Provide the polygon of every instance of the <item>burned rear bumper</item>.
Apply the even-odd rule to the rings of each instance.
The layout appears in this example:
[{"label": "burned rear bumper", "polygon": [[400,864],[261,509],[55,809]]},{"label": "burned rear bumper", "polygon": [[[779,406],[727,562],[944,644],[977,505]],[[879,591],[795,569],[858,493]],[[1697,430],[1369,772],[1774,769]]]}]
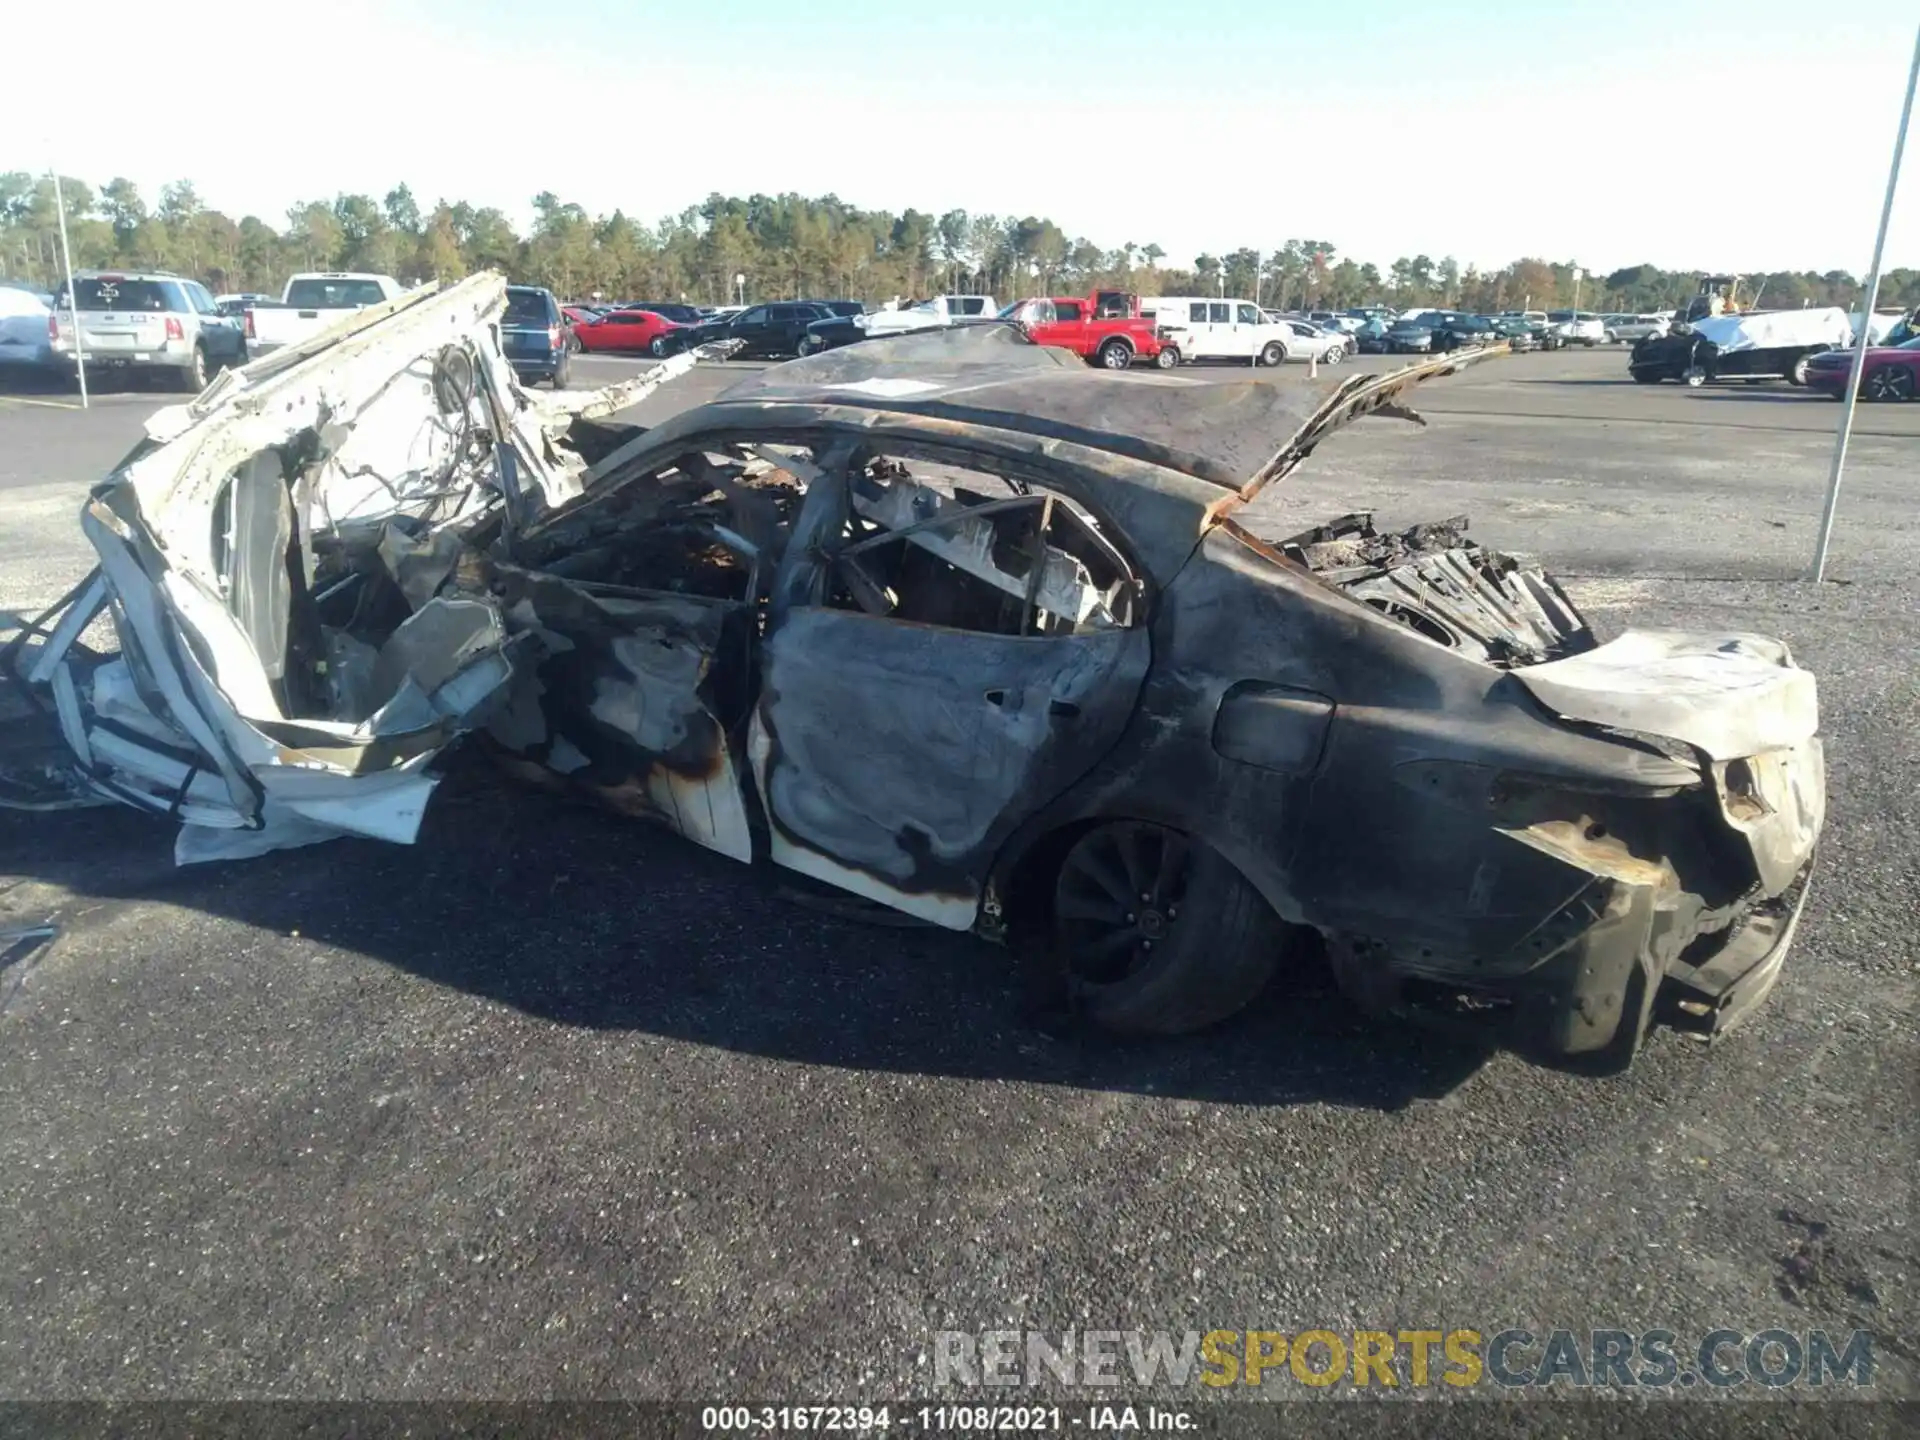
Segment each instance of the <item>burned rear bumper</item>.
[{"label": "burned rear bumper", "polygon": [[1499,958],[1469,962],[1449,972],[1425,957],[1414,959],[1379,941],[1335,939],[1329,951],[1343,988],[1366,1008],[1553,1064],[1580,1061],[1608,1066],[1627,1064],[1657,1023],[1713,1040],[1736,1028],[1766,1000],[1779,977],[1810,890],[1814,861],[1810,858],[1784,894],[1750,904],[1722,929],[1703,933],[1686,907],[1667,906],[1657,890],[1599,878],[1535,937],[1542,947],[1573,926],[1585,925],[1537,967],[1499,977],[1474,976],[1473,970],[1499,968]]}]

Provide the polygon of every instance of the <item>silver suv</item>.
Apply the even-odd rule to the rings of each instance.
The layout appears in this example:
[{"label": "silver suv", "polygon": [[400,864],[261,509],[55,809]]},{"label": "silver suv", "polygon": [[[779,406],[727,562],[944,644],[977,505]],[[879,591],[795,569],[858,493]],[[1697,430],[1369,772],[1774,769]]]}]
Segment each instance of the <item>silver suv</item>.
[{"label": "silver suv", "polygon": [[[83,271],[74,275],[72,308],[65,281],[56,290],[48,333],[55,363],[72,379],[77,370],[76,350],[83,356],[90,376],[102,371],[132,376],[164,376],[174,388],[197,393],[215,370],[245,365],[248,357],[243,321],[221,315],[212,295],[198,282],[162,272]],[[75,328],[76,312],[80,332],[76,346]]]},{"label": "silver suv", "polygon": [[1605,317],[1607,343],[1631,343],[1643,338],[1663,336],[1669,332],[1670,323],[1666,317],[1656,314],[1625,314]]}]

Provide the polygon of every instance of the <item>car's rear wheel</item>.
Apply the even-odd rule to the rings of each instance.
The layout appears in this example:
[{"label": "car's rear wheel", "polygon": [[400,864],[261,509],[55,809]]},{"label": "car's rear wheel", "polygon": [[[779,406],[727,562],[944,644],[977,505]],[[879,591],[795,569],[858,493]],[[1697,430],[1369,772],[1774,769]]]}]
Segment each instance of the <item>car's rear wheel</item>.
[{"label": "car's rear wheel", "polygon": [[188,393],[197,393],[205,388],[208,381],[208,365],[206,351],[197,344],[191,353],[188,365],[179,372],[178,387]]},{"label": "car's rear wheel", "polygon": [[1708,379],[1708,372],[1702,365],[1694,364],[1689,366],[1681,373],[1681,378],[1689,388],[1698,388],[1704,386]]},{"label": "car's rear wheel", "polygon": [[667,341],[664,335],[654,336],[648,345],[649,354],[655,358],[664,358],[667,354]]},{"label": "car's rear wheel", "polygon": [[1906,401],[1914,398],[1916,387],[1914,372],[1906,367],[1892,366],[1874,372],[1868,376],[1862,388],[1867,397],[1876,401]]},{"label": "car's rear wheel", "polygon": [[1121,1034],[1181,1034],[1201,1029],[1240,1011],[1270,980],[1287,939],[1287,929],[1261,895],[1214,849],[1177,831],[1145,822],[1104,823],[1083,834],[1065,854],[1056,878],[1053,911],[1054,945],[1065,968],[1070,999],[1077,1010],[1102,1028]]},{"label": "car's rear wheel", "polygon": [[1103,343],[1097,352],[1097,363],[1103,368],[1111,370],[1123,370],[1130,367],[1133,356],[1132,348],[1123,341],[1115,339]]},{"label": "car's rear wheel", "polygon": [[1279,342],[1272,342],[1265,346],[1260,355],[1260,363],[1267,366],[1275,366],[1283,364],[1287,357],[1287,351],[1284,345]]},{"label": "car's rear wheel", "polygon": [[553,389],[560,390],[567,388],[570,375],[570,350],[563,348],[555,362],[550,382]]}]

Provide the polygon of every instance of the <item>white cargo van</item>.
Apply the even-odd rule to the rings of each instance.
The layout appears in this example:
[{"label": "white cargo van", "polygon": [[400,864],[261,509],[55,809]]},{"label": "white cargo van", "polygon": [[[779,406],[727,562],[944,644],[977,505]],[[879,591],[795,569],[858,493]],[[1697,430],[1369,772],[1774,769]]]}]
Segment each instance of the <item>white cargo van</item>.
[{"label": "white cargo van", "polygon": [[1164,334],[1163,342],[1176,350],[1180,362],[1233,359],[1246,363],[1284,364],[1296,340],[1290,327],[1269,321],[1252,301],[1184,296],[1142,297],[1140,301],[1142,317],[1152,319]]}]

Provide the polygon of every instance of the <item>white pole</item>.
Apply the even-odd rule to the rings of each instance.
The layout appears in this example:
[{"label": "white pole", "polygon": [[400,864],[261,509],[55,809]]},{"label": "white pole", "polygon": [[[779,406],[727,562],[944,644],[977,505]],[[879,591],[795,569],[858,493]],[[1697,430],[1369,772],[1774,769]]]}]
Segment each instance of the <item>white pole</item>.
[{"label": "white pole", "polygon": [[85,369],[84,348],[77,308],[77,297],[73,274],[61,182],[56,168],[51,172],[55,193],[60,237],[67,282],[66,286],[70,317],[72,318],[76,365],[82,408],[90,408]]},{"label": "white pole", "polygon": [[1809,578],[1817,584],[1823,580],[1866,350],[1870,342],[1871,324],[1880,281],[1882,260],[1917,84],[1920,80],[1920,30],[1917,30],[1913,57],[1865,294],[1859,333],[1855,338],[1854,355],[1848,378],[1844,409],[1839,425],[1829,482]]}]

